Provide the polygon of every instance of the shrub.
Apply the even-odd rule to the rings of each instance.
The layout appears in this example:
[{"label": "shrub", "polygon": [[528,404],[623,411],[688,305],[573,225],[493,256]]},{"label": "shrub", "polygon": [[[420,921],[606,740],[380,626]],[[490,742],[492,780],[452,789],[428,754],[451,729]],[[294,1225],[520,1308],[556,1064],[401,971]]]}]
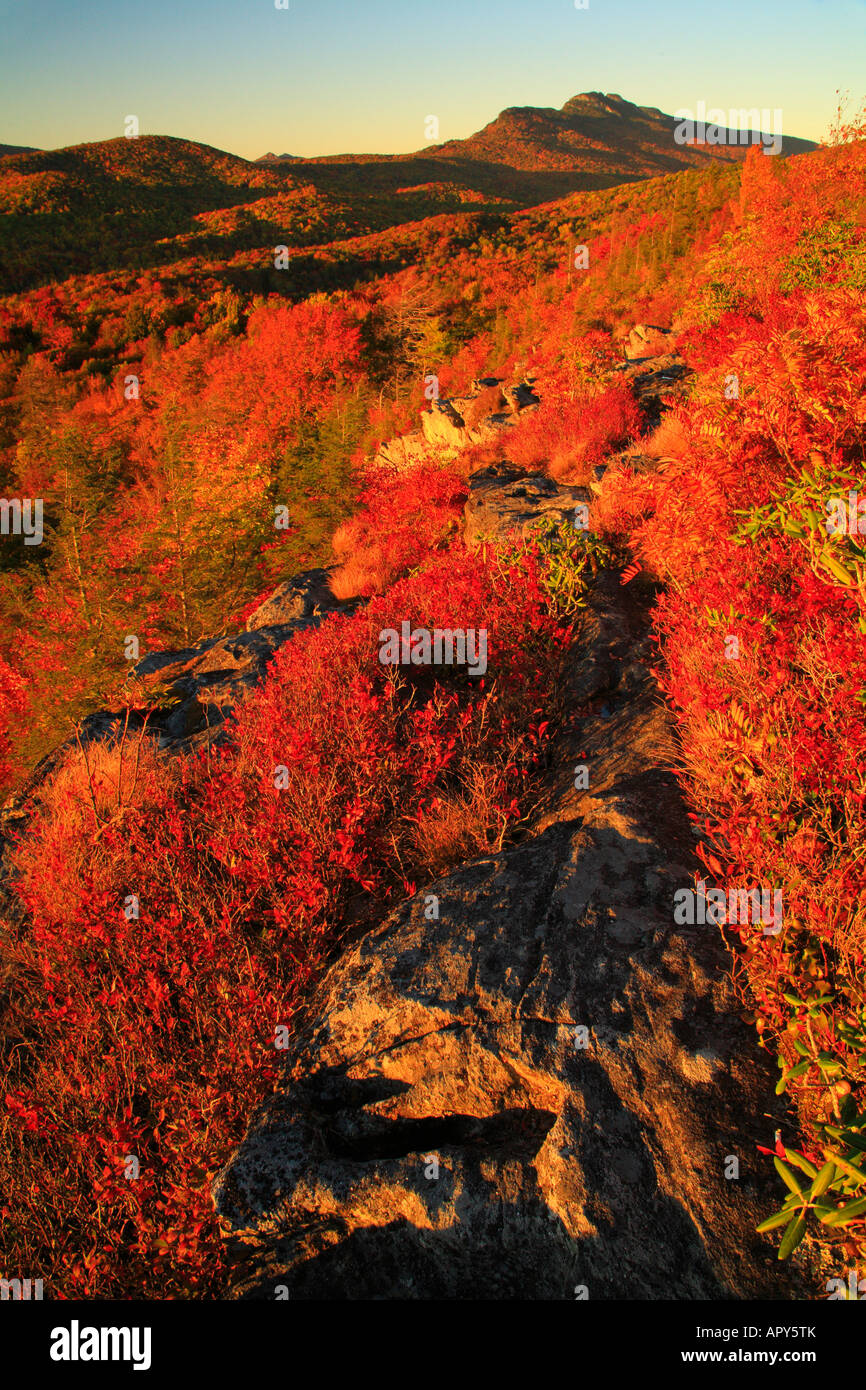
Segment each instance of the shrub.
[{"label": "shrub", "polygon": [[[537,557],[472,556],[460,549],[435,556],[353,617],[340,616],[296,637],[277,652],[267,680],[238,710],[230,746],[193,759],[165,761],[144,738],[73,752],[37,799],[30,830],[15,854],[16,894],[27,916],[2,941],[4,1110],[0,1126],[8,1264],[38,1270],[54,1297],[215,1296],[225,1267],[208,1185],[239,1139],[250,1112],[279,1078],[275,1029],[291,1026],[302,999],[350,923],[375,920],[393,900],[465,854],[498,847],[517,820],[543,759],[563,643],[567,641]],[[475,679],[460,667],[385,667],[378,661],[379,633],[404,621],[429,628],[484,627],[488,632],[488,671]]]},{"label": "shrub", "polygon": [[392,582],[418,564],[454,531],[467,496],[467,489],[456,472],[426,463],[403,475],[388,488],[379,480],[363,492],[361,510],[333,533],[332,545],[336,559],[342,563],[331,577],[331,587],[338,599],[382,593]]},{"label": "shrub", "polygon": [[554,478],[578,483],[588,481],[592,467],[639,433],[643,419],[642,412],[627,388],[617,383],[595,394],[580,394],[570,401],[551,395],[543,400],[537,411],[524,416],[507,437],[508,456],[516,463],[527,468],[543,467]]}]

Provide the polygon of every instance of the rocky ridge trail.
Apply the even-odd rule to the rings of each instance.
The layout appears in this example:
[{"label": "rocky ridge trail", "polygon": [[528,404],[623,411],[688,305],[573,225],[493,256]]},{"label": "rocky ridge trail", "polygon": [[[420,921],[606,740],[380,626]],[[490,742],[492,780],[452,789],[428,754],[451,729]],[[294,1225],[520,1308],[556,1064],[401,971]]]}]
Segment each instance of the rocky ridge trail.
[{"label": "rocky ridge trail", "polygon": [[[675,753],[672,730],[650,674],[649,587],[641,578],[624,590],[607,571],[579,622],[568,679],[573,722],[558,731],[548,784],[522,841],[496,855],[478,858],[427,884],[336,961],[309,1003],[305,1030],[293,1041],[280,1091],[251,1116],[247,1134],[214,1186],[232,1263],[231,1296],[270,1300],[280,1284],[295,1298],[576,1298],[668,1299],[807,1298],[814,1283],[806,1253],[779,1266],[773,1241],[754,1232],[776,1199],[775,1180],[755,1150],[786,1125],[785,1101],[774,1096],[775,1075],[738,1012],[719,930],[673,924],[674,892],[691,884],[698,865],[683,801],[670,769]],[[130,711],[95,713],[78,730],[82,742],[118,739],[124,724],[147,729],[167,756],[183,755],[226,736],[226,717],[266,673],[271,655],[296,633],[362,601],[334,599],[322,568],[289,578],[248,618],[247,631],[208,639],[187,650],[148,654],[129,673]],[[605,488],[603,465],[584,489],[503,463],[470,474],[463,535],[468,545],[528,533],[538,519],[568,520]],[[490,377],[475,383],[476,398],[503,408],[476,419],[471,400],[439,401],[424,418],[423,449],[446,453],[500,432],[539,399],[527,381],[509,387]],[[663,330],[640,326],[631,333],[622,372],[651,414],[682,389],[689,372]],[[70,739],[42,762],[4,814],[4,833],[26,828],[27,803],[74,741]],[[420,445],[410,435],[378,452],[384,472],[415,461]],[[587,766],[590,787],[576,791],[576,767]],[[631,454],[639,469],[656,462]]]},{"label": "rocky ridge trail", "polygon": [[[671,765],[675,738],[650,672],[649,587],[639,581],[626,591],[607,572],[592,597],[574,641],[569,693],[576,723],[560,730],[545,798],[524,841],[428,883],[334,965],[311,1003],[307,1029],[287,1059],[285,1085],[253,1116],[245,1140],[214,1185],[233,1263],[232,1292],[247,1298],[472,1298],[644,1298],[666,1300],[809,1297],[815,1275],[806,1254],[780,1267],[772,1241],[754,1231],[776,1199],[773,1174],[755,1149],[787,1124],[784,1100],[774,1096],[774,1074],[737,1009],[726,949],[717,930],[673,924],[674,891],[695,881],[694,839]],[[603,467],[587,492],[502,464],[471,475],[464,536],[468,544],[527,532],[540,516],[562,519],[603,490]],[[660,411],[689,373],[660,330],[635,329],[625,370],[637,397]],[[574,790],[580,765],[589,770],[589,791]]]},{"label": "rocky ridge trail", "polygon": [[[755,1150],[785,1124],[785,1103],[774,1096],[771,1069],[739,1014],[718,929],[675,927],[672,897],[697,868],[688,820],[670,766],[672,735],[648,670],[647,606],[606,575],[584,615],[574,651],[569,694],[578,722],[560,733],[550,785],[527,839],[500,854],[477,859],[424,886],[334,965],[311,1003],[308,1028],[287,1060],[285,1083],[252,1119],[243,1144],[217,1180],[215,1195],[231,1250],[236,1297],[273,1299],[280,1284],[299,1299],[574,1299],[665,1299],[808,1298],[806,1261],[779,1266],[772,1243],[754,1232],[773,1201],[773,1177]],[[575,791],[574,768],[582,763],[590,769],[590,790]],[[735,1157],[740,1176],[726,1177]]]},{"label": "rocky ridge trail", "polygon": [[[672,729],[650,673],[650,587],[639,581],[625,591],[608,571],[596,588],[574,642],[568,689],[576,723],[560,730],[544,800],[524,840],[498,855],[479,858],[424,886],[333,965],[310,1005],[307,1027],[287,1059],[285,1083],[251,1120],[246,1138],[216,1182],[215,1197],[233,1260],[232,1293],[240,1298],[363,1299],[808,1299],[816,1276],[806,1253],[780,1267],[773,1242],[754,1230],[776,1200],[774,1176],[756,1151],[787,1125],[785,1101],[774,1096],[774,1073],[740,1014],[719,930],[674,925],[673,898],[700,867],[681,794],[670,768],[676,754]],[[601,468],[587,492],[501,464],[471,475],[464,536],[469,544],[526,533],[541,516],[563,520],[605,486]],[[637,329],[625,370],[638,398],[661,411],[689,374],[662,330]],[[589,789],[576,790],[580,766],[589,769]]]}]

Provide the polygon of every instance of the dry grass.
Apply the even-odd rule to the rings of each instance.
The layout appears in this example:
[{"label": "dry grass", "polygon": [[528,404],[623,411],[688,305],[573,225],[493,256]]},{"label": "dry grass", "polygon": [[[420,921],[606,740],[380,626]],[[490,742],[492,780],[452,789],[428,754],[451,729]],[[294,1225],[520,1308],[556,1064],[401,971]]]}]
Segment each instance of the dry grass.
[{"label": "dry grass", "polygon": [[460,786],[442,796],[417,825],[412,837],[413,847],[425,872],[433,876],[468,858],[500,849],[507,824],[499,809],[501,798],[497,769],[480,765],[469,770]]},{"label": "dry grass", "polygon": [[462,476],[467,479],[474,473],[497,463],[504,461],[506,457],[506,448],[507,432],[503,432],[506,438],[500,438],[481,444],[471,445],[462,452],[455,466],[460,470]]},{"label": "dry grass", "polygon": [[346,599],[361,596],[367,597],[382,593],[392,578],[389,567],[385,559],[375,548],[365,547],[356,554],[347,559],[330,575],[329,584],[332,592],[337,599]]},{"label": "dry grass", "polygon": [[572,450],[567,450],[556,453],[551,457],[545,470],[555,481],[571,485],[588,486],[591,474],[590,465]]},{"label": "dry grass", "polygon": [[166,763],[159,759],[154,741],[141,731],[134,736],[115,741],[73,747],[38,794],[42,824],[41,839],[25,839],[20,855],[20,865],[35,871],[38,866],[29,859],[35,854],[43,855],[55,844],[64,846],[64,872],[73,878],[92,856],[93,846],[107,828],[119,828],[128,815],[136,815],[156,803],[169,773]]},{"label": "dry grass", "polygon": [[648,440],[641,442],[641,451],[655,458],[681,459],[688,455],[690,447],[690,439],[684,419],[676,411],[670,411],[664,418]]},{"label": "dry grass", "polygon": [[339,525],[333,534],[331,542],[334,555],[338,561],[346,560],[357,546],[357,527],[350,521]]}]

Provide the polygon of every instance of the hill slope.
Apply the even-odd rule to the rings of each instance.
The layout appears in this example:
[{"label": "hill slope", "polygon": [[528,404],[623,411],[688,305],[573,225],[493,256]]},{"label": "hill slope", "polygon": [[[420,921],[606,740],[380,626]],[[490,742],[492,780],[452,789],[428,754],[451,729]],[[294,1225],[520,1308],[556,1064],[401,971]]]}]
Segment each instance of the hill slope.
[{"label": "hill slope", "polygon": [[[343,166],[341,187],[345,189],[358,174],[347,174],[345,166],[363,166],[363,179],[370,179],[370,164],[376,166],[376,183],[388,182],[388,164],[397,166],[390,178],[405,181],[405,165],[410,165],[417,180],[435,177],[431,170],[446,163],[450,178],[477,188],[493,189],[527,204],[578,190],[606,188],[616,184],[705,164],[710,159],[738,160],[744,157],[747,146],[737,143],[738,131],[725,131],[727,143],[718,145],[685,145],[676,143],[677,119],[654,108],[639,107],[619,95],[588,92],[575,95],[559,110],[553,108],[509,107],[480,131],[465,139],[453,140],[406,155],[346,155],[303,161],[290,157],[263,156],[269,163],[291,158],[292,163],[329,168],[335,181],[340,180],[335,166]],[[816,147],[813,142],[784,136],[783,154],[799,154]]]},{"label": "hill slope", "polygon": [[[404,155],[350,155],[308,159],[270,153],[253,162],[195,142],[159,134],[97,142],[51,151],[20,151],[0,160],[0,291],[17,292],[76,274],[167,265],[193,254],[226,257],[255,248],[309,246],[376,232],[438,214],[462,212],[468,203],[501,211],[536,205],[578,191],[599,190],[684,169],[743,159],[746,145],[688,146],[675,142],[676,119],[617,97],[594,92],[577,95],[561,108],[510,107],[476,135]],[[784,138],[785,154],[814,148],[810,142]]]}]

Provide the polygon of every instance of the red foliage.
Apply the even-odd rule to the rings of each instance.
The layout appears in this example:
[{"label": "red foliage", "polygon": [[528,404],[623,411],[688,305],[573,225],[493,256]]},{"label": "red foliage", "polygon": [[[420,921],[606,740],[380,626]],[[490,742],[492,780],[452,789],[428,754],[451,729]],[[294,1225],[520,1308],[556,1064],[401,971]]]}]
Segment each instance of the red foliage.
[{"label": "red foliage", "polygon": [[543,465],[552,476],[586,481],[592,466],[639,434],[643,423],[643,415],[632,394],[626,387],[616,384],[596,393],[584,391],[572,399],[564,399],[558,392],[547,394],[536,412],[526,416],[507,437],[507,454],[516,463],[533,469]]},{"label": "red foliage", "polygon": [[334,534],[333,545],[337,558],[345,562],[333,578],[334,590],[340,597],[365,596],[381,591],[443,543],[454,530],[467,496],[467,486],[455,472],[428,463],[414,469],[387,484],[380,478],[371,484],[360,497],[361,509]]},{"label": "red foliage", "polygon": [[[751,925],[739,926],[763,1043],[774,1036],[786,1066],[798,1061],[791,1040],[801,1026],[792,1016],[791,997],[815,995],[816,982],[837,1000],[833,1009],[811,1015],[811,1044],[837,1065],[848,1093],[862,1095],[862,1074],[845,1037],[865,1006],[861,967],[866,943],[866,890],[859,848],[866,840],[866,717],[866,549],[857,535],[837,543],[835,570],[822,563],[828,497],[866,486],[863,461],[866,438],[866,320],[859,298],[840,290],[799,297],[771,322],[739,316],[690,339],[700,371],[694,403],[680,411],[686,442],[678,456],[654,474],[637,477],[624,468],[610,472],[598,518],[614,532],[628,532],[636,557],[668,585],[656,611],[664,661],[659,678],[676,711],[681,730],[683,770],[704,842],[698,851],[714,877],[730,886],[781,890],[785,930],[777,938]],[[736,344],[729,362],[751,363],[740,400],[724,400],[719,359],[721,335]],[[826,1112],[827,1086],[806,1078],[795,1086],[807,1126]],[[777,522],[760,508],[781,508]],[[751,516],[753,530],[739,530]]]},{"label": "red foliage", "polygon": [[15,752],[18,729],[24,718],[27,705],[27,695],[24,679],[0,656],[0,788],[13,782],[21,775],[22,770]]},{"label": "red foliage", "polygon": [[[274,1028],[290,1024],[302,995],[346,921],[382,911],[391,896],[425,875],[422,832],[473,773],[483,772],[488,795],[475,833],[494,847],[518,813],[522,792],[543,750],[537,717],[552,695],[561,632],[546,608],[533,561],[509,570],[459,552],[433,559],[353,618],[337,618],[292,640],[275,657],[268,681],[240,708],[230,749],[183,765],[161,763],[147,747],[96,757],[88,770],[78,756],[48,793],[17,856],[20,901],[30,921],[9,952],[7,967],[19,983],[8,1026],[33,1032],[27,1075],[9,1094],[3,1148],[20,1147],[6,1195],[16,1205],[20,1245],[61,1296],[109,1295],[152,1288],[192,1297],[219,1277],[222,1259],[207,1181],[235,1144],[251,1109],[278,1077]],[[408,619],[414,626],[488,629],[488,673],[475,679],[460,668],[394,670],[378,662],[379,632]],[[140,1178],[124,1176],[130,1154],[140,1162]],[[124,908],[135,894],[140,914],[128,920]]]}]

